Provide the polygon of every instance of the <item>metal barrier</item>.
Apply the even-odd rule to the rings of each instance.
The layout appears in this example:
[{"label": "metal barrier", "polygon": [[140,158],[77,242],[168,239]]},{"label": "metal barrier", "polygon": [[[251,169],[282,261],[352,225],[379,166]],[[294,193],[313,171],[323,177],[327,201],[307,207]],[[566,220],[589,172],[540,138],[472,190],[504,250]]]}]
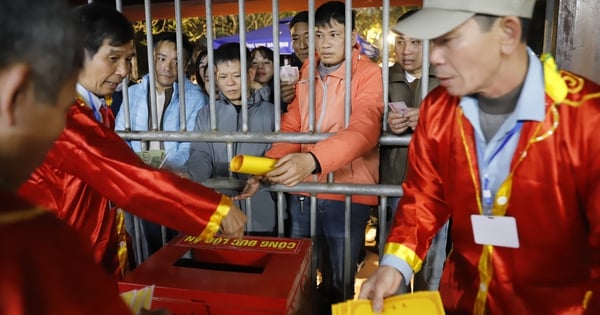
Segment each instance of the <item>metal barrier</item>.
[{"label": "metal barrier", "polygon": [[[180,132],[158,131],[156,93],[150,93],[151,111],[151,131],[131,131],[129,107],[127,103],[127,82],[124,82],[124,103],[122,107],[126,120],[126,130],[118,133],[124,140],[161,141],[202,141],[227,143],[228,156],[231,160],[233,143],[248,142],[273,143],[278,142],[301,143],[316,143],[332,135],[315,132],[315,91],[314,80],[309,83],[309,133],[281,133],[280,78],[280,58],[274,58],[274,80],[275,118],[274,131],[266,133],[253,133],[248,131],[248,117],[247,90],[242,88],[242,126],[240,132],[222,132],[217,130],[215,113],[216,99],[214,84],[210,85],[209,98],[211,131],[203,133],[197,132],[185,132],[187,120],[181,119]],[[304,192],[311,194],[311,238],[316,242],[316,194],[324,192],[345,195],[345,229],[347,236],[350,231],[350,201],[353,194],[380,196],[379,211],[379,231],[385,231],[387,198],[393,196],[402,196],[402,187],[389,185],[359,185],[336,183],[330,175],[328,183],[301,183],[293,187],[274,185],[264,188],[277,194],[278,235],[284,237],[283,217],[285,210],[283,206],[284,193]],[[388,43],[384,39],[382,53],[383,100],[384,110],[382,120],[386,121],[388,110],[389,64]],[[240,189],[245,183],[238,180],[230,173],[227,179],[209,179],[203,184],[216,189]],[[410,141],[410,136],[398,136],[387,133],[387,126],[384,122],[379,145],[390,145],[407,146]],[[279,1],[272,0],[274,55],[279,57]],[[345,126],[349,124],[351,109],[351,78],[350,63],[346,63],[345,110]],[[179,0],[174,0],[177,31],[177,51],[179,60],[183,60],[181,21],[181,4]],[[207,27],[208,70],[214,83],[213,33],[212,27]],[[151,11],[150,0],[145,0],[148,50],[148,60],[152,61]],[[315,64],[314,15],[309,13],[309,64]],[[240,0],[238,4],[240,42],[245,43],[246,39],[245,14],[245,2]],[[344,282],[350,284],[350,242],[348,238],[344,245]],[[138,221],[135,226],[135,238],[137,246],[136,257],[138,263],[146,258],[141,250],[143,239]],[[383,0],[382,4],[383,12],[383,34],[388,34],[390,30],[389,14],[390,10],[390,0]],[[424,81],[422,95],[427,95],[428,63],[424,61],[422,77]],[[184,85],[180,84],[180,114],[185,117],[185,100]],[[207,22],[212,21],[212,0],[205,0]],[[154,79],[154,64],[149,61],[150,89],[155,92]],[[246,51],[243,44],[240,51],[242,69],[246,69]],[[346,22],[351,20],[352,1],[346,1]],[[313,260],[312,271],[313,283],[316,283],[316,251],[313,251]],[[183,63],[178,63],[179,83],[184,81]],[[350,59],[351,51],[350,41],[346,41],[345,50],[346,61]],[[310,0],[308,4],[308,11],[315,13],[315,0]],[[379,233],[380,253],[387,233]],[[242,71],[242,86],[248,86],[247,72]],[[429,42],[423,42],[423,55],[429,55]],[[315,67],[308,67],[309,77],[315,77]],[[350,38],[351,30],[347,22],[345,33],[346,38]],[[552,6],[548,7],[547,17],[553,16]],[[247,203],[248,216],[251,216],[251,204]],[[545,34],[551,34],[553,29],[546,29]],[[116,6],[120,9],[120,0]],[[554,19],[547,18],[551,23]]]},{"label": "metal barrier", "polygon": [[[150,84],[150,92],[151,116],[151,131],[131,131],[129,105],[126,93],[123,102],[126,130],[117,132],[124,140],[161,141],[202,141],[227,143],[228,157],[232,157],[232,144],[238,142],[257,142],[270,143],[279,142],[302,143],[315,143],[327,138],[331,135],[315,132],[315,90],[314,81],[310,81],[309,90],[310,96],[309,113],[309,133],[280,133],[281,106],[279,76],[280,63],[279,58],[274,58],[274,76],[275,122],[274,131],[270,133],[252,133],[248,131],[248,119],[247,90],[242,88],[242,126],[240,132],[219,132],[216,128],[216,118],[215,114],[216,98],[214,84],[210,86],[209,97],[211,132],[186,132],[185,119],[181,119],[180,132],[158,131],[156,92],[154,80],[153,47],[151,32],[151,8],[149,0],[145,0],[145,15],[146,19]],[[311,237],[316,243],[316,194],[324,192],[345,195],[345,226],[346,236],[350,231],[350,197],[355,194],[380,196],[379,215],[379,231],[385,231],[387,196],[402,196],[402,187],[389,185],[361,185],[336,183],[330,175],[328,183],[301,183],[293,187],[274,185],[264,188],[277,193],[278,235],[284,237],[284,224],[283,219],[285,210],[283,206],[284,193],[304,192],[311,194]],[[384,113],[383,120],[387,117],[388,105],[388,43],[384,40],[382,69],[383,77]],[[134,227],[135,256],[138,264],[147,258],[147,252],[143,251],[144,239],[139,220],[135,219]],[[245,182],[241,183],[230,174],[228,179],[210,179],[203,184],[215,189],[242,188]],[[346,63],[345,112],[345,125],[349,125],[351,109],[351,78],[350,63]],[[386,123],[379,141],[379,145],[408,145],[411,137],[405,136],[401,137],[386,133]],[[180,1],[174,0],[177,31],[177,48],[178,60],[183,60],[181,24],[181,8]],[[279,57],[278,0],[273,0],[273,21],[274,55]],[[214,63],[212,27],[207,27],[208,70],[214,82]],[[309,13],[309,64],[315,64],[314,15]],[[348,237],[344,245],[344,284],[351,283],[350,274],[350,241]],[[240,42],[245,42],[245,1],[239,1],[239,26]],[[389,34],[389,0],[383,2],[383,34]],[[181,117],[185,117],[185,100],[184,85],[179,83],[180,107]],[[207,0],[205,5],[207,22],[212,21],[212,1]],[[184,82],[184,63],[178,63],[178,82]],[[346,21],[351,21],[352,1],[346,1]],[[313,283],[316,283],[316,251],[313,251],[313,260],[312,271]],[[245,45],[240,51],[242,69],[246,69]],[[345,54],[348,61],[351,54],[350,41],[346,41]],[[247,72],[242,71],[242,86],[248,86]],[[315,12],[315,1],[308,1],[308,12]],[[345,38],[350,38],[351,30],[350,23],[347,23]],[[385,233],[379,233],[380,247],[384,245]],[[315,77],[315,67],[309,67],[309,77]],[[249,210],[247,215],[251,216],[251,205],[247,204]],[[163,242],[166,235],[163,227]],[[349,292],[344,292],[345,296],[349,297]]]}]

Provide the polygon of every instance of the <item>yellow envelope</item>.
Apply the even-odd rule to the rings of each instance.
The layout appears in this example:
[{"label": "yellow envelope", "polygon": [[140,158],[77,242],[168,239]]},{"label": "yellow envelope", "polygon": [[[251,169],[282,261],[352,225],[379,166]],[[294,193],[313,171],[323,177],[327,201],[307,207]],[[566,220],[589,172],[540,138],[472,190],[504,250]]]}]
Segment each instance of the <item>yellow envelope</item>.
[{"label": "yellow envelope", "polygon": [[[405,315],[419,315],[423,314],[432,315],[445,315],[440,295],[438,291],[425,291],[408,294],[397,295],[384,299],[384,307],[382,315],[402,314]],[[352,300],[332,305],[332,314],[337,315],[374,315],[369,300]]]},{"label": "yellow envelope", "polygon": [[138,314],[142,309],[150,310],[153,296],[154,285],[150,285],[140,289],[135,289],[130,291],[124,292],[120,294],[123,299],[130,309],[134,314]]},{"label": "yellow envelope", "polygon": [[263,175],[274,169],[274,166],[278,160],[270,158],[254,156],[246,155],[236,155],[231,161],[229,166],[231,171],[240,173],[244,173],[254,175]]}]

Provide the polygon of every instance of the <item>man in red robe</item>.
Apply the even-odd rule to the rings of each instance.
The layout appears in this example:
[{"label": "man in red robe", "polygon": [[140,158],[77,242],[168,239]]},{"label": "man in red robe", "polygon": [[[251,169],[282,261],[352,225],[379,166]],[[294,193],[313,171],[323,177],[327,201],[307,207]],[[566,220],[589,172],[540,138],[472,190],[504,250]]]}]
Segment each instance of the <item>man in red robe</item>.
[{"label": "man in red robe", "polygon": [[15,190],[43,160],[45,155],[64,127],[65,113],[75,95],[75,85],[78,71],[81,67],[81,55],[77,53],[80,48],[76,24],[66,3],[60,0],[21,0],[17,1],[3,1],[0,5],[0,37],[5,44],[0,53],[0,201],[0,304],[0,314],[9,315],[34,314],[40,315],[53,314],[132,314],[119,296],[116,283],[113,278],[94,261],[89,243],[74,230],[56,217],[53,213],[34,206],[18,197]]},{"label": "man in red robe", "polygon": [[118,85],[129,73],[134,52],[132,26],[122,14],[112,8],[95,3],[79,7],[76,12],[80,21],[79,28],[84,31],[84,65],[78,79],[77,91],[78,97],[68,112],[66,128],[54,145],[43,163],[20,190],[20,195],[35,203],[56,211],[59,217],[88,237],[93,248],[96,260],[112,273],[118,276],[126,269],[127,258],[123,214],[113,207],[112,203],[148,220],[162,224],[183,232],[199,235],[204,239],[212,237],[221,227],[227,237],[242,237],[246,216],[226,196],[165,171],[147,167],[113,130],[114,118],[106,108],[106,97],[112,95]]},{"label": "man in red robe", "polygon": [[526,45],[526,26],[532,14],[535,0],[429,0],[421,11],[395,26],[394,30],[417,38],[432,39],[431,59],[441,86],[428,95],[422,105],[420,120],[409,148],[409,168],[402,198],[380,267],[363,285],[360,297],[371,299],[374,311],[382,310],[382,297],[394,294],[401,281],[406,281],[420,268],[432,238],[449,217],[452,221],[451,235],[453,249],[447,261],[439,288],[447,314],[600,314],[600,141],[597,130],[600,120],[600,85],[566,71],[558,71],[552,57],[544,55],[541,62]]}]

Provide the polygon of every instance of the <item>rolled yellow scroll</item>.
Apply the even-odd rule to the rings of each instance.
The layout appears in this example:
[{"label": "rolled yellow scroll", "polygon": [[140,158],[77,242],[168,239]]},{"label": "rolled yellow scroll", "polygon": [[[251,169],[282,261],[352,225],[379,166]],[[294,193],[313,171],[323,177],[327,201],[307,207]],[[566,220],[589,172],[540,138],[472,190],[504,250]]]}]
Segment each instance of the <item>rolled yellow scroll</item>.
[{"label": "rolled yellow scroll", "polygon": [[278,160],[270,158],[254,156],[246,155],[236,155],[231,161],[229,166],[231,171],[235,172],[248,174],[255,175],[263,175],[274,169],[274,166]]}]

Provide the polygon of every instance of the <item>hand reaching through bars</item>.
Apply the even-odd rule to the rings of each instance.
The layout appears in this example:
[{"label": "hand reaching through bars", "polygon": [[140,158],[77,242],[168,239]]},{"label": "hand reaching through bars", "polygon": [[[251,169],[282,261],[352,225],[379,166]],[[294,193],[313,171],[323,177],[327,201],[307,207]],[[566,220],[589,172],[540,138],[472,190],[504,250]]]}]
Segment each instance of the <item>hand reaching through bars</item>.
[{"label": "hand reaching through bars", "polygon": [[286,186],[293,186],[297,184],[312,173],[317,168],[317,162],[311,153],[293,153],[287,155],[280,159],[278,161],[275,165],[275,169],[265,175],[266,179],[277,184],[282,184]]},{"label": "hand reaching through bars", "polygon": [[248,179],[244,188],[240,195],[232,197],[232,200],[239,200],[249,198],[253,196],[260,188],[260,182],[263,178],[263,176],[253,176]]}]

